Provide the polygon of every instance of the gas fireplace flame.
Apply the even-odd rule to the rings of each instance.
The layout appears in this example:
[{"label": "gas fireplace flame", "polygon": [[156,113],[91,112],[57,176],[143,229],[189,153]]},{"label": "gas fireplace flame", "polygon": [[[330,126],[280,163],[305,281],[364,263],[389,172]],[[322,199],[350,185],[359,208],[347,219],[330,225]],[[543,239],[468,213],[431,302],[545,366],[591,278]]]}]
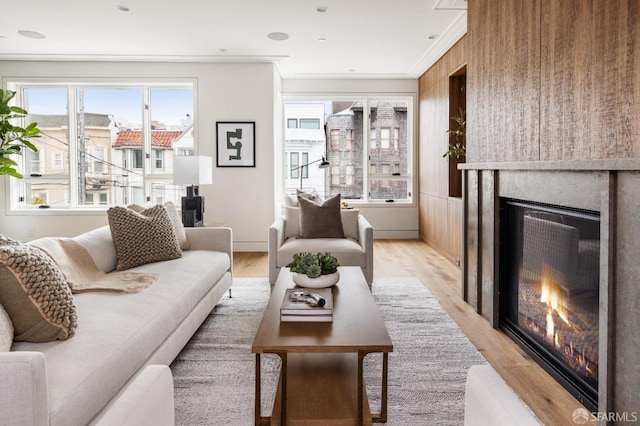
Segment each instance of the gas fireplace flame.
[{"label": "gas fireplace flame", "polygon": [[558,315],[566,324],[570,325],[566,305],[566,294],[562,288],[555,284],[550,282],[546,279],[543,279],[541,286],[541,294],[540,301],[547,304],[549,311],[547,318],[551,318],[554,310]]}]

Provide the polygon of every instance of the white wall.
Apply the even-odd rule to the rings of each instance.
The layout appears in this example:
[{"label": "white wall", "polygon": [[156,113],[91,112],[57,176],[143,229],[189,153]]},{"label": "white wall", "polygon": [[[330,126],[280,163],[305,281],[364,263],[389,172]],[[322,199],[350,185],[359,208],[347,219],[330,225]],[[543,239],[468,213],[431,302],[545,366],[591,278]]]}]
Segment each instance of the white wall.
[{"label": "white wall", "polygon": [[311,98],[326,95],[370,95],[374,94],[391,96],[395,95],[414,96],[414,120],[413,124],[414,146],[413,158],[415,182],[413,192],[413,205],[387,204],[365,207],[357,206],[372,225],[374,230],[374,238],[419,238],[419,225],[418,188],[417,184],[418,168],[417,135],[418,79],[393,79],[371,80],[359,79],[355,80],[333,79],[316,80],[294,79],[282,80],[282,97],[299,96]]},{"label": "white wall", "polygon": [[[205,224],[225,224],[233,229],[235,250],[266,250],[267,230],[274,217],[274,190],[272,185],[274,173],[274,111],[276,107],[274,84],[279,78],[273,64],[147,63],[125,62],[112,63],[0,61],[0,78],[7,79],[23,77],[51,77],[63,79],[94,78],[193,78],[197,80],[196,131],[195,136],[199,144],[199,154],[215,157],[216,121],[254,121],[256,125],[256,168],[213,168],[213,185],[201,185],[201,193],[205,198]],[[45,236],[71,236],[107,224],[106,212],[69,212],[52,210],[14,213],[8,212],[6,193],[8,184],[6,176],[0,176],[0,233],[23,241]]]}]

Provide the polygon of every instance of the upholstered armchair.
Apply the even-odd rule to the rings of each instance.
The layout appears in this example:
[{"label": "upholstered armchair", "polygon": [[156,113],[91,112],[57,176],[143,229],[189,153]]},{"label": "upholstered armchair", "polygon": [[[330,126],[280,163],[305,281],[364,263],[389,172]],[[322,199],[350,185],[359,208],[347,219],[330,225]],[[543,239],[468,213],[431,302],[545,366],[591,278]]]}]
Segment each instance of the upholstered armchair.
[{"label": "upholstered armchair", "polygon": [[[341,266],[358,266],[362,268],[363,274],[370,288],[373,281],[373,228],[364,216],[360,215],[357,209],[338,209],[344,237],[328,234],[328,237],[317,236],[323,234],[309,234],[308,229],[309,215],[305,216],[305,207],[297,204],[297,200],[287,196],[287,202],[284,208],[284,214],[276,219],[269,229],[268,246],[269,280],[271,284],[275,284],[280,269],[290,263],[295,253],[304,252],[329,252],[337,258]],[[324,217],[317,216],[317,212],[315,217],[310,218],[324,229],[331,228]],[[307,200],[301,200],[301,204]]]}]

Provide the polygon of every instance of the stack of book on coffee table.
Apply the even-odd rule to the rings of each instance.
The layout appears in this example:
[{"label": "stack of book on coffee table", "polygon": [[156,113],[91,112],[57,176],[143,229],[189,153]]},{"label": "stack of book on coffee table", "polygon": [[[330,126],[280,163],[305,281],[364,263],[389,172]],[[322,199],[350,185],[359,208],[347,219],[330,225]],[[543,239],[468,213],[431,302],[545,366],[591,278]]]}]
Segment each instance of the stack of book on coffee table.
[{"label": "stack of book on coffee table", "polygon": [[333,318],[333,297],[331,288],[309,289],[304,289],[297,287],[287,289],[284,296],[280,311],[280,317],[282,322],[332,322]]}]

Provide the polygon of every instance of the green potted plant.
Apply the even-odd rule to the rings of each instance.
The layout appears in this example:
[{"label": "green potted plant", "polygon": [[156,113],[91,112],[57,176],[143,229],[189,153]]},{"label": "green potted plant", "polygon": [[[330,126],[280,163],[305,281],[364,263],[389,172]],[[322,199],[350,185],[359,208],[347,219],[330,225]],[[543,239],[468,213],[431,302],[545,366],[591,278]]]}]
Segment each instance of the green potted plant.
[{"label": "green potted plant", "polygon": [[313,254],[306,252],[293,254],[293,259],[287,266],[292,273],[294,283],[302,287],[319,288],[329,287],[337,283],[339,276],[338,268],[339,264],[337,258],[327,252]]},{"label": "green potted plant", "polygon": [[38,151],[37,147],[30,142],[31,138],[40,137],[40,131],[37,127],[37,123],[33,122],[23,128],[19,126],[12,124],[11,120],[18,120],[23,118],[29,113],[20,107],[9,105],[10,101],[14,98],[16,92],[8,90],[0,89],[0,174],[4,174],[19,178],[23,177],[17,170],[16,166],[19,165],[9,156],[22,154],[22,149],[26,147],[34,152]]},{"label": "green potted plant", "polygon": [[466,113],[465,108],[459,107],[459,114],[456,116],[452,116],[451,119],[457,123],[457,128],[448,130],[447,133],[450,137],[449,146],[449,150],[442,156],[444,157],[448,156],[458,159],[464,157],[466,154]]}]

